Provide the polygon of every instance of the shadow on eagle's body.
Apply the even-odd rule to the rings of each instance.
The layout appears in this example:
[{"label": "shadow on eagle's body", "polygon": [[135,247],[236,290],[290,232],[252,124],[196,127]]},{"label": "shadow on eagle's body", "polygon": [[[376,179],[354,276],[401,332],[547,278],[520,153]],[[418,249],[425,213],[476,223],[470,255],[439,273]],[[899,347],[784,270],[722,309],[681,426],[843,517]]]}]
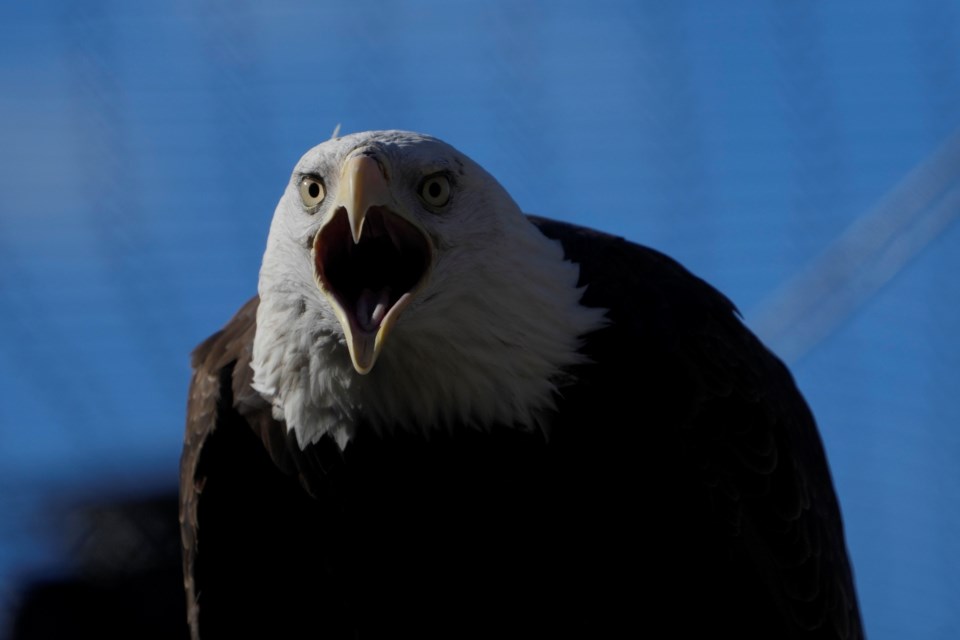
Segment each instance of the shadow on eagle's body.
[{"label": "shadow on eagle's body", "polygon": [[[815,424],[788,371],[740,322],[730,301],[669,258],[652,250],[595,231],[523,215],[492,178],[463,155],[435,139],[400,132],[378,132],[337,138],[317,147],[301,159],[276,212],[261,275],[260,294],[195,351],[180,488],[189,622],[203,638],[261,634],[267,637],[539,637],[559,634],[762,638],[858,638],[862,631],[837,501]],[[398,301],[399,278],[414,300]]]}]

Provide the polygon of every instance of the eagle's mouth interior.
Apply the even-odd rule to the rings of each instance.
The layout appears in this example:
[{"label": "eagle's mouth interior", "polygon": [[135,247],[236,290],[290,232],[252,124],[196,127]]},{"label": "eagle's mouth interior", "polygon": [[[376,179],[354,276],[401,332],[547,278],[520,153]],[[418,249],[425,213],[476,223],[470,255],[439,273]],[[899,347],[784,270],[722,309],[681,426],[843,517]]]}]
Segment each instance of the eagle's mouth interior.
[{"label": "eagle's mouth interior", "polygon": [[341,207],[320,231],[316,239],[314,254],[316,275],[322,287],[337,301],[356,329],[372,333],[377,331],[385,316],[405,293],[412,292],[425,277],[431,261],[431,252],[428,240],[419,229],[385,207],[372,207],[366,212],[359,243],[353,243],[347,211]]}]

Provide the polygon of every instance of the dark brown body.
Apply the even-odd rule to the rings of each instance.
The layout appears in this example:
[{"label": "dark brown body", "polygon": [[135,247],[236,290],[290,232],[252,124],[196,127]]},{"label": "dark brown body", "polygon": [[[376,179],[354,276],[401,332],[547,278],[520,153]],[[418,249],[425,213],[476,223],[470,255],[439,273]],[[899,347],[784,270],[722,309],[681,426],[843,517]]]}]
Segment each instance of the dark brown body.
[{"label": "dark brown body", "polygon": [[483,433],[456,425],[428,440],[399,429],[383,439],[362,428],[343,453],[328,439],[301,452],[251,387],[250,357],[257,301],[252,299],[228,325],[196,350],[182,470],[181,499],[188,605],[192,622],[203,638],[243,636],[341,638],[396,637],[603,637],[858,638],[862,633],[838,506],[816,426],[787,369],[750,334],[724,297],[663,255],[616,238],[551,221],[533,219],[546,235],[561,240],[568,258],[580,264],[585,305],[609,309],[609,326],[588,336],[583,350],[592,362],[571,371],[576,381],[561,388],[547,437],[500,424]]}]

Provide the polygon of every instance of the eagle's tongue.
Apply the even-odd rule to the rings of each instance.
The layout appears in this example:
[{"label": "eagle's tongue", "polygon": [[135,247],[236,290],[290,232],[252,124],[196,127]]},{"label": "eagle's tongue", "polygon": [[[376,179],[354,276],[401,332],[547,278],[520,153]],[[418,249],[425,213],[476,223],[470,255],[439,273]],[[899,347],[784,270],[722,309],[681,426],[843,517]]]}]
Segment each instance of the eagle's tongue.
[{"label": "eagle's tongue", "polygon": [[355,313],[358,326],[365,331],[370,332],[376,331],[389,309],[389,291],[387,287],[377,291],[366,288],[360,293],[355,306]]}]

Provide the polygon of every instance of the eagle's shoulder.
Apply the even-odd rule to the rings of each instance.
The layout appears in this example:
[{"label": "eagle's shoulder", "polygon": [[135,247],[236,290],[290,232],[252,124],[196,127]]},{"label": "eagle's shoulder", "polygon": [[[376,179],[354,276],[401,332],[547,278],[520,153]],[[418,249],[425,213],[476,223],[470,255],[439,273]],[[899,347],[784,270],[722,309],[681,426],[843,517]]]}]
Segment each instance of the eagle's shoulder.
[{"label": "eagle's shoulder", "polygon": [[851,570],[847,559],[841,517],[824,451],[815,421],[789,370],[745,325],[731,300],[667,255],[615,236],[561,222],[531,216],[531,221],[546,235],[562,243],[566,257],[580,266],[580,284],[585,287],[583,304],[607,308],[610,325],[591,336],[584,349],[599,364],[581,378],[592,394],[602,388],[608,404],[633,413],[631,429],[658,428],[633,442],[658,450],[655,459],[636,452],[636,462],[657,469],[655,482],[666,482],[673,469],[682,469],[693,477],[694,496],[699,493],[717,540],[728,542],[723,552],[737,558],[736,568],[753,567],[767,575],[742,576],[743,584],[767,584],[772,609],[801,628],[853,639],[862,635]]},{"label": "eagle's shoulder", "polygon": [[[566,258],[579,266],[580,272],[579,285],[585,287],[583,303],[592,306],[607,306],[615,316],[635,312],[667,312],[681,319],[691,306],[698,306],[723,318],[737,316],[737,310],[729,299],[705,281],[692,273],[676,260],[657,250],[598,230],[528,214],[528,219],[547,237],[560,242]],[[662,301],[662,305],[651,307],[650,300]]]},{"label": "eagle's shoulder", "polygon": [[[271,464],[286,474],[292,472],[292,464],[282,424],[273,419],[269,405],[251,386],[252,373],[250,362],[259,299],[254,297],[241,307],[226,325],[197,346],[191,356],[192,375],[188,394],[186,427],[180,465],[180,518],[188,618],[195,636],[197,632],[200,591],[197,584],[198,569],[197,562],[203,525],[210,525],[202,516],[202,497],[211,490],[207,482],[223,473],[223,464],[230,464],[231,458],[241,461],[243,456],[234,456],[233,442],[245,443],[254,457],[268,458],[262,450],[269,452]],[[219,487],[212,490],[219,494]]]}]

